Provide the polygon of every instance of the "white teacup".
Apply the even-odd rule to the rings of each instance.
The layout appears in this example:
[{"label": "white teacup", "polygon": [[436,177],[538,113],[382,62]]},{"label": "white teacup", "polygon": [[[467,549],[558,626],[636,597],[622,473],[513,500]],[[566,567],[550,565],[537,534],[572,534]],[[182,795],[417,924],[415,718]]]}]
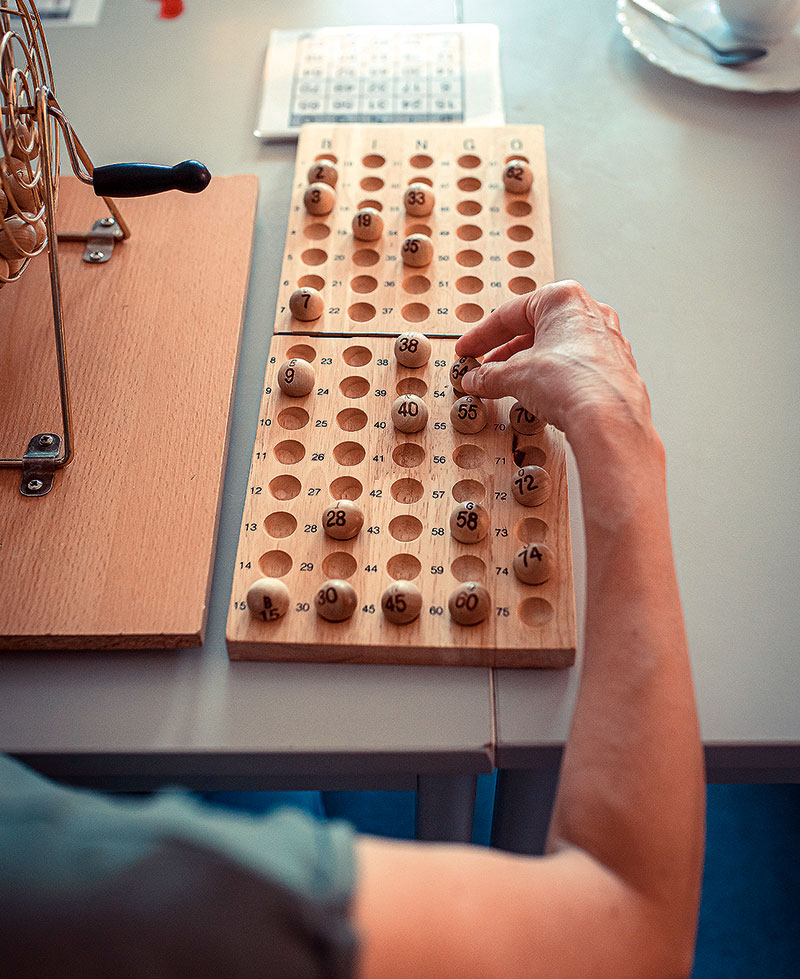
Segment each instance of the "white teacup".
[{"label": "white teacup", "polygon": [[791,32],[800,19],[800,0],[718,0],[720,13],[729,26],[733,34],[739,38],[752,41],[774,41]]}]

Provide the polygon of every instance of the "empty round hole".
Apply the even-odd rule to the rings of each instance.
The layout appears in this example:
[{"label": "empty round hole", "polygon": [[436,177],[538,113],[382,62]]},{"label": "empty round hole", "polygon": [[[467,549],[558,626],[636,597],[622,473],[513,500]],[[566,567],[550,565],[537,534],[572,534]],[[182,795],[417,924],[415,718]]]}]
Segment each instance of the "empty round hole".
[{"label": "empty round hole", "polygon": [[408,180],[409,186],[413,184],[424,184],[430,187],[433,187],[433,181],[427,176],[416,175]]},{"label": "empty round hole", "polygon": [[474,250],[464,250],[456,254],[456,259],[459,264],[465,267],[474,267],[478,265],[482,262],[482,255],[478,252]]},{"label": "empty round hole", "polygon": [[466,200],[458,203],[457,207],[457,211],[464,216],[473,216],[478,214],[482,210],[482,206],[478,201],[470,200]]},{"label": "empty round hole", "polygon": [[[330,233],[330,229],[326,224],[315,222],[308,225],[304,228],[304,233],[307,238],[314,240],[320,240],[326,238]],[[310,264],[320,264],[315,262]]]},{"label": "empty round hole", "polygon": [[525,294],[536,289],[536,282],[527,276],[513,277],[508,284],[510,290],[517,295]]},{"label": "empty round hole", "polygon": [[322,160],[328,160],[335,164],[338,163],[338,157],[330,152],[326,152],[316,155],[314,158],[315,161]]},{"label": "empty round hole", "polygon": [[408,225],[406,229],[406,236],[413,234],[423,234],[429,237],[432,235],[432,231],[431,227],[423,223],[414,223]]},{"label": "empty round hole", "polygon": [[415,540],[419,537],[422,531],[422,524],[419,519],[411,515],[401,515],[392,519],[389,524],[389,531],[392,537],[396,540],[404,542]]},{"label": "empty round hole", "polygon": [[324,288],[325,282],[324,278],[316,275],[303,275],[298,280],[298,286],[304,288],[309,287],[317,290],[321,290]]},{"label": "empty round hole", "polygon": [[380,177],[372,176],[366,176],[360,182],[360,186],[363,190],[371,192],[381,189],[384,185],[384,181]]},{"label": "empty round hole", "polygon": [[529,240],[533,235],[533,230],[529,227],[525,225],[514,225],[507,229],[507,234],[510,239],[521,242]]},{"label": "empty round hole", "polygon": [[477,277],[471,276],[464,276],[456,280],[456,287],[459,292],[466,294],[473,294],[481,291],[484,287],[483,281]]},{"label": "empty round hole", "polygon": [[396,446],[392,454],[392,460],[399,466],[403,468],[416,468],[424,461],[425,455],[425,450],[421,445],[411,442],[405,442]]},{"label": "empty round hole", "polygon": [[481,163],[480,158],[474,155],[466,154],[458,158],[458,165],[463,168],[468,169],[473,169],[478,167]]},{"label": "empty round hole", "polygon": [[411,275],[404,280],[402,285],[404,290],[412,294],[419,294],[427,291],[431,287],[431,282],[425,275]]},{"label": "empty round hole", "polygon": [[331,495],[334,500],[340,500],[344,499],[354,501],[360,497],[363,491],[363,487],[360,481],[354,477],[350,476],[341,476],[333,480],[329,488]]},{"label": "empty round hole", "polygon": [[336,461],[345,466],[353,466],[359,464],[365,458],[366,452],[365,448],[361,444],[354,442],[343,442],[334,447],[333,454]]},{"label": "empty round hole", "polygon": [[336,551],[326,555],[322,562],[322,568],[325,575],[329,578],[342,579],[346,579],[352,576],[355,572],[357,568],[357,562],[353,555],[344,551]]},{"label": "empty round hole", "polygon": [[544,541],[546,538],[548,527],[545,521],[534,517],[527,517],[520,520],[517,524],[515,529],[515,533],[519,541],[524,544]]},{"label": "empty round hole", "polygon": [[354,264],[360,267],[369,267],[375,265],[379,259],[379,253],[373,249],[363,248],[356,251],[353,255],[352,259]]},{"label": "empty round hole", "polygon": [[513,160],[519,160],[528,163],[530,162],[528,158],[524,155],[517,153],[507,156],[504,162],[509,163]]},{"label": "empty round hole", "polygon": [[388,574],[395,580],[412,580],[418,576],[421,570],[421,563],[416,556],[409,554],[398,554],[393,556],[387,561],[386,568]]},{"label": "empty round hole", "polygon": [[293,563],[291,556],[286,552],[279,550],[272,550],[264,554],[259,558],[258,563],[259,568],[262,574],[268,577],[281,577],[287,574],[291,570]]},{"label": "empty round hole", "polygon": [[486,490],[484,484],[476,480],[464,479],[455,483],[452,489],[452,495],[457,502],[465,502],[470,501],[479,503],[483,501]]},{"label": "empty round hole", "polygon": [[529,597],[522,601],[518,607],[518,615],[522,622],[531,627],[541,627],[550,621],[554,614],[554,608],[545,598],[538,597]]},{"label": "empty round hole", "polygon": [[467,303],[458,306],[455,311],[456,316],[460,321],[469,323],[476,322],[482,318],[484,314],[482,307],[473,303]]},{"label": "empty round hole", "polygon": [[296,430],[304,427],[309,421],[309,416],[306,410],[298,406],[291,406],[281,411],[277,418],[278,425],[287,430]]},{"label": "empty round hole", "polygon": [[428,318],[429,314],[429,309],[427,305],[420,303],[410,303],[402,308],[401,313],[403,319],[409,322],[421,322]]},{"label": "empty round hole", "polygon": [[474,444],[467,443],[457,447],[453,453],[453,460],[458,467],[464,469],[476,469],[486,462],[486,454],[483,448]]},{"label": "empty round hole", "polygon": [[311,364],[316,356],[316,352],[315,348],[307,344],[295,344],[285,352],[287,359],[298,358],[306,361]]},{"label": "empty round hole", "polygon": [[301,260],[307,265],[314,266],[322,264],[327,260],[327,253],[321,249],[308,249],[302,253]]},{"label": "empty round hole", "polygon": [[410,159],[409,162],[412,167],[419,169],[423,169],[429,167],[433,164],[433,158],[426,154],[417,154]]},{"label": "empty round hole", "polygon": [[483,233],[481,228],[475,225],[462,225],[457,230],[457,235],[460,239],[470,241],[476,240],[481,237]]},{"label": "empty round hole", "polygon": [[506,210],[509,215],[516,217],[523,217],[529,215],[532,210],[532,206],[528,201],[513,200],[506,205]]},{"label": "empty round hole", "polygon": [[460,581],[485,580],[486,576],[486,566],[483,560],[474,555],[462,555],[454,560],[451,565],[451,572],[456,579]]},{"label": "empty round hole", "polygon": [[292,513],[284,511],[278,511],[267,516],[264,522],[264,526],[267,533],[274,538],[284,538],[293,534],[297,526],[297,520]]},{"label": "empty round hole", "polygon": [[364,397],[370,389],[370,383],[368,379],[357,376],[352,376],[341,380],[339,387],[341,392],[344,396],[352,399],[356,399]]},{"label": "empty round hole", "polygon": [[366,347],[358,345],[346,348],[342,355],[345,362],[352,367],[362,367],[369,363],[372,357],[371,351]]},{"label": "empty round hole", "polygon": [[285,465],[290,465],[298,462],[305,456],[305,448],[300,442],[293,440],[286,440],[278,443],[273,450],[275,456],[278,461]]},{"label": "empty round hole", "polygon": [[396,391],[398,395],[412,394],[422,398],[425,396],[428,390],[428,385],[423,379],[416,376],[409,376],[399,380],[396,386]]},{"label": "empty round hole", "polygon": [[391,487],[391,493],[393,498],[398,502],[404,504],[409,504],[414,503],[420,500],[424,493],[424,489],[423,485],[419,480],[411,478],[403,478],[394,482]]},{"label": "empty round hole", "polygon": [[350,306],[348,310],[348,315],[350,319],[356,322],[367,322],[375,316],[376,310],[374,306],[369,303],[363,302],[359,302]]},{"label": "empty round hole", "polygon": [[354,291],[361,294],[372,292],[376,289],[378,284],[376,279],[372,276],[366,275],[362,275],[356,277],[351,280],[350,285],[353,290]]},{"label": "empty round hole", "polygon": [[301,487],[300,480],[293,476],[286,474],[282,474],[272,479],[269,484],[269,491],[274,498],[284,501],[294,498],[300,493]]},{"label": "empty round hole", "polygon": [[373,169],[382,167],[386,161],[382,155],[376,154],[370,154],[365,156],[362,160],[363,165],[368,168]]},{"label": "empty round hole", "polygon": [[520,468],[525,466],[534,465],[544,467],[546,460],[546,453],[540,447],[533,445],[521,445],[513,449],[513,457],[516,465]]},{"label": "empty round hole", "polygon": [[357,209],[360,210],[366,208],[372,208],[378,211],[382,211],[382,204],[380,201],[372,199],[364,199],[357,205]]},{"label": "empty round hole", "polygon": [[367,423],[368,417],[366,413],[360,409],[351,407],[343,409],[337,414],[336,419],[338,425],[342,430],[350,432],[357,431],[363,429]]},{"label": "empty round hole", "polygon": [[456,182],[459,189],[465,192],[474,192],[480,189],[481,185],[481,181],[479,179],[469,176],[471,177],[462,177]]},{"label": "empty round hole", "polygon": [[534,256],[530,252],[524,251],[513,251],[508,256],[508,261],[512,266],[520,268],[527,267],[533,264],[534,260]]}]

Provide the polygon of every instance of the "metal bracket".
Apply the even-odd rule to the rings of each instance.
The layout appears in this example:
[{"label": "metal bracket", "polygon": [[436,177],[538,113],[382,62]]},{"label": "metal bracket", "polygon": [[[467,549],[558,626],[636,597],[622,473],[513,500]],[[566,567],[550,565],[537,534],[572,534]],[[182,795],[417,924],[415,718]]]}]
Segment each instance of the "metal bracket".
[{"label": "metal bracket", "polygon": [[114,218],[109,216],[96,220],[89,231],[85,233],[68,233],[59,232],[58,239],[62,241],[82,241],[87,243],[82,257],[85,262],[92,264],[106,263],[111,258],[115,242],[123,240],[125,236],[122,229]]},{"label": "metal bracket", "polygon": [[27,451],[23,457],[22,475],[20,487],[21,494],[28,497],[40,497],[45,495],[49,492],[53,485],[57,460],[61,450],[62,440],[59,435],[52,433],[41,433],[30,440]]}]

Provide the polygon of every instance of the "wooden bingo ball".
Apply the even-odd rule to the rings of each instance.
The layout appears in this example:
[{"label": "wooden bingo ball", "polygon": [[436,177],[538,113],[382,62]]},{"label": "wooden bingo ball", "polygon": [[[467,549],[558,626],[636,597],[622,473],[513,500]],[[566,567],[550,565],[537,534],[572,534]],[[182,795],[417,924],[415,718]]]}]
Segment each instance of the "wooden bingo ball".
[{"label": "wooden bingo ball", "polygon": [[283,393],[291,397],[302,397],[308,395],[314,386],[315,377],[314,370],[311,364],[301,358],[292,358],[281,365],[278,372],[278,384]]},{"label": "wooden bingo ball", "polygon": [[449,523],[451,535],[457,540],[463,543],[477,543],[485,537],[489,528],[489,514],[482,505],[471,501],[467,501],[459,504],[452,510]]},{"label": "wooden bingo ball", "polygon": [[304,194],[304,204],[307,211],[311,214],[317,216],[323,216],[328,214],[332,211],[335,204],[336,196],[334,191],[331,186],[326,183],[319,182],[309,185]]},{"label": "wooden bingo ball", "polygon": [[514,159],[508,162],[504,168],[503,173],[503,182],[506,190],[512,193],[527,193],[531,188],[533,181],[533,174],[529,165],[524,160]]},{"label": "wooden bingo ball", "polygon": [[451,618],[460,625],[475,625],[487,618],[491,610],[491,598],[486,588],[478,582],[464,582],[453,591],[448,600],[448,608]]},{"label": "wooden bingo ball", "polygon": [[266,622],[274,621],[280,618],[287,612],[290,602],[289,590],[284,582],[276,578],[264,577],[254,582],[247,591],[247,604],[252,615]]},{"label": "wooden bingo ball", "polygon": [[[38,220],[29,223],[17,214],[13,213],[5,218],[5,231],[0,226],[0,256],[4,257],[11,264],[17,259],[24,258],[29,255],[44,243],[46,236],[46,230],[43,220]],[[27,215],[31,220],[34,215]]]},{"label": "wooden bingo ball", "polygon": [[310,287],[301,287],[294,291],[289,300],[289,309],[294,318],[305,322],[316,320],[322,315],[324,308],[324,301],[322,296],[317,290]]},{"label": "wooden bingo ball", "polygon": [[322,524],[324,532],[328,537],[338,540],[349,540],[357,536],[364,522],[364,515],[356,504],[348,500],[339,500],[327,508],[322,514]]},{"label": "wooden bingo ball", "polygon": [[425,428],[428,418],[428,408],[419,396],[411,394],[404,394],[397,398],[393,404],[391,412],[392,423],[397,430],[404,433],[415,433]]},{"label": "wooden bingo ball", "polygon": [[407,214],[411,216],[425,216],[430,214],[436,201],[432,189],[425,184],[420,182],[410,185],[405,192],[403,200],[404,206]]},{"label": "wooden bingo ball", "polygon": [[394,355],[399,364],[408,368],[418,368],[424,366],[429,360],[432,348],[429,339],[422,334],[414,332],[408,332],[400,335],[396,340],[394,346]]},{"label": "wooden bingo ball", "polygon": [[480,362],[474,358],[470,357],[460,357],[452,364],[449,375],[451,383],[454,389],[461,394],[463,394],[463,389],[462,385],[463,377],[470,371],[481,365]]},{"label": "wooden bingo ball", "polygon": [[484,429],[488,421],[488,410],[481,400],[473,396],[466,395],[454,402],[450,412],[451,423],[456,431],[466,434],[476,434]]},{"label": "wooden bingo ball", "polygon": [[316,161],[310,168],[307,177],[309,184],[323,183],[335,188],[338,179],[338,171],[335,162],[329,159],[321,159]]},{"label": "wooden bingo ball", "polygon": [[405,265],[411,267],[422,267],[428,265],[433,259],[433,243],[427,235],[417,233],[408,236],[403,243],[401,250],[402,260]]},{"label": "wooden bingo ball", "polygon": [[551,477],[543,468],[533,465],[521,467],[515,474],[512,481],[512,492],[516,500],[524,506],[532,507],[541,505],[549,498],[551,490]]},{"label": "wooden bingo ball", "polygon": [[11,271],[8,263],[4,257],[0,256],[0,287],[5,284],[4,280],[10,279]]},{"label": "wooden bingo ball", "polygon": [[348,582],[338,579],[330,579],[323,583],[315,595],[314,606],[319,616],[329,621],[336,622],[345,620],[353,614],[357,604],[357,596],[354,588]]},{"label": "wooden bingo ball", "polygon": [[23,161],[12,158],[8,161],[4,160],[0,162],[0,169],[4,181],[19,209],[28,212],[34,212],[38,210],[39,205],[35,194],[41,194],[41,183],[38,184],[36,192],[31,185],[34,181],[30,178],[36,173],[30,174],[26,165]]},{"label": "wooden bingo ball", "polygon": [[366,207],[357,211],[353,219],[352,224],[353,234],[356,239],[364,241],[373,241],[378,239],[382,236],[384,226],[383,219],[380,213],[377,209],[370,207]]},{"label": "wooden bingo ball", "polygon": [[411,581],[399,580],[392,583],[384,592],[381,598],[381,609],[386,619],[390,622],[397,624],[406,624],[412,622],[419,616],[422,605],[422,593]]},{"label": "wooden bingo ball", "polygon": [[546,422],[533,414],[527,411],[521,403],[517,401],[512,406],[510,410],[510,423],[513,430],[522,435],[535,435],[541,433],[546,426]]},{"label": "wooden bingo ball", "polygon": [[514,557],[512,567],[517,578],[522,582],[528,584],[539,584],[545,582],[551,576],[554,560],[552,550],[546,545],[539,542],[532,542],[524,546]]}]

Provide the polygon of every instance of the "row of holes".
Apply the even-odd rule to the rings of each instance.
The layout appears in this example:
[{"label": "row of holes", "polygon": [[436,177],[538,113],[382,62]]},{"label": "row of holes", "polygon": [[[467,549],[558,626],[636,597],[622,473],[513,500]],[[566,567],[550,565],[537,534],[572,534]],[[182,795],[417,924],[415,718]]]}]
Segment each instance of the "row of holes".
[{"label": "row of holes", "polygon": [[[402,283],[402,290],[412,294],[421,294],[426,292],[432,287],[432,280],[421,274],[414,274],[405,278]],[[482,291],[485,287],[483,280],[475,276],[462,276],[455,281],[456,290],[461,293],[471,295]],[[350,280],[350,290],[360,294],[367,294],[376,290],[379,284],[375,277],[368,275],[359,275]],[[511,278],[507,284],[509,290],[518,295],[533,291],[536,287],[536,282],[527,275]],[[323,277],[311,274],[302,276],[297,280],[298,286],[314,288],[318,291],[322,291],[326,283]]]},{"label": "row of holes", "polygon": [[[432,166],[434,162],[433,158],[427,154],[417,154],[409,159],[409,165],[415,169],[426,169]],[[464,169],[474,169],[482,165],[481,158],[473,154],[464,154],[457,159],[458,166]],[[369,169],[378,169],[386,164],[386,158],[380,154],[367,154],[362,159],[362,165]],[[315,160],[330,160],[334,163],[339,163],[338,157],[330,152],[316,155]],[[511,154],[505,158],[505,164],[514,160],[520,160],[530,163],[529,159],[521,154]]]},{"label": "row of holes", "polygon": [[[483,263],[484,257],[480,252],[473,249],[466,249],[455,254],[456,262],[463,267],[475,267]],[[535,262],[535,257],[531,252],[523,250],[516,250],[509,253],[506,260],[516,268],[525,268],[530,266]],[[320,266],[328,260],[328,253],[322,249],[312,248],[304,251],[301,256],[303,263],[309,266]],[[377,251],[365,248],[355,252],[352,257],[354,263],[362,267],[376,264],[380,257]]]}]

